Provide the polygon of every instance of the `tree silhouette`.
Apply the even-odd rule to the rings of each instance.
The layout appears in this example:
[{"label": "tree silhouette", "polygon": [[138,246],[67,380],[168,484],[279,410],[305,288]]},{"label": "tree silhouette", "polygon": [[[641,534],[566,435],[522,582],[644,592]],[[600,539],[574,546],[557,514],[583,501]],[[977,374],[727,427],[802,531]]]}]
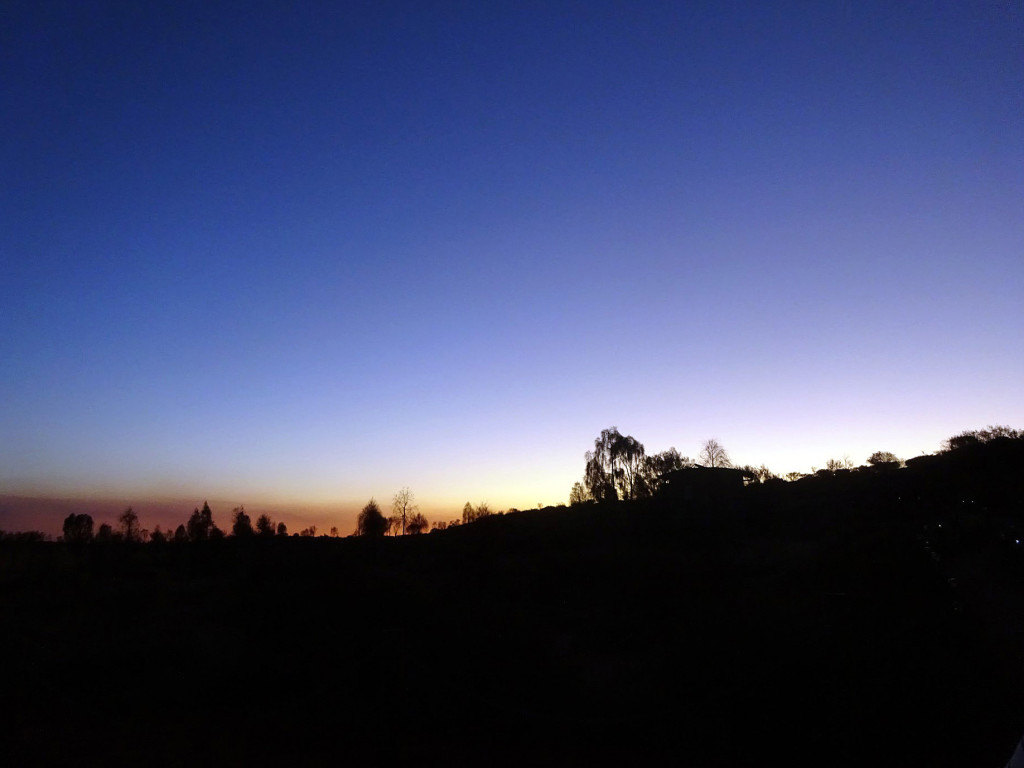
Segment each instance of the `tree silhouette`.
[{"label": "tree silhouette", "polygon": [[184,524],[179,524],[174,532],[173,539],[175,542],[180,543],[187,541],[189,537],[186,529]]},{"label": "tree silhouette", "polygon": [[91,516],[87,514],[71,514],[64,520],[63,527],[63,537],[65,542],[78,544],[90,542],[93,538],[93,520]]},{"label": "tree silhouette", "polygon": [[601,431],[594,444],[594,450],[585,453],[584,485],[588,493],[599,502],[615,501],[620,498],[635,499],[649,494],[650,490],[645,473],[647,464],[644,446],[632,436],[620,434],[616,426]]},{"label": "tree silhouette", "polygon": [[407,531],[410,535],[421,534],[429,528],[429,522],[422,513],[416,512],[409,516],[407,524]]},{"label": "tree silhouette", "polygon": [[189,537],[192,541],[203,541],[211,538],[216,527],[213,522],[212,511],[205,500],[202,510],[196,508],[194,511],[187,524],[187,530]]},{"label": "tree silhouette", "polygon": [[867,462],[873,467],[880,469],[890,469],[897,468],[903,464],[902,460],[897,457],[893,453],[885,451],[877,451],[867,458]]},{"label": "tree silhouette", "polygon": [[469,501],[463,506],[462,519],[462,523],[471,523],[481,518],[490,516],[492,513],[487,502],[481,502],[475,508]]},{"label": "tree silhouette", "polygon": [[602,502],[614,501],[618,499],[615,481],[615,469],[614,446],[617,439],[621,437],[616,426],[602,431],[599,437],[595,439],[594,450],[586,452],[585,457],[586,462],[585,467],[584,482],[588,490],[595,500]]},{"label": "tree silhouette", "polygon": [[593,501],[593,497],[589,490],[580,482],[576,481],[573,485],[569,497],[569,505],[573,506]]},{"label": "tree silhouette", "polygon": [[103,523],[99,527],[95,536],[95,540],[99,542],[108,542],[113,540],[113,528],[107,523]]},{"label": "tree silhouette", "polygon": [[400,517],[402,521],[402,534],[405,535],[407,528],[408,517],[416,512],[417,508],[414,502],[414,495],[410,492],[408,487],[404,487],[394,495],[393,500],[392,508],[394,515]]},{"label": "tree silhouette", "polygon": [[947,452],[993,441],[1002,438],[1017,439],[1023,436],[1021,431],[1004,425],[990,425],[984,430],[967,430],[945,440],[942,449]]},{"label": "tree silhouette", "polygon": [[135,542],[140,541],[141,537],[138,517],[130,505],[118,518],[118,520],[124,540],[128,542]]},{"label": "tree silhouette", "polygon": [[853,464],[847,455],[840,459],[829,459],[826,464],[826,471],[835,473],[834,472],[853,469]]},{"label": "tree silhouette", "polygon": [[625,500],[632,500],[647,495],[647,489],[643,476],[643,470],[645,463],[645,450],[643,445],[633,437],[616,434],[611,444],[611,453],[613,464],[613,476],[619,497]]},{"label": "tree silhouette", "polygon": [[661,488],[664,478],[671,472],[694,465],[688,457],[681,456],[674,447],[663,452],[645,457],[643,472],[643,477],[646,493],[651,494],[655,493]]},{"label": "tree silhouette", "polygon": [[287,536],[287,525],[283,522],[279,522],[277,526],[277,536],[282,537]]},{"label": "tree silhouette", "polygon": [[251,537],[254,533],[250,518],[246,513],[243,506],[239,506],[233,510],[232,517],[232,532],[234,536],[241,538]]},{"label": "tree silhouette", "polygon": [[727,468],[732,466],[730,459],[724,447],[715,439],[709,439],[704,442],[699,456],[699,460],[703,466],[713,468]]},{"label": "tree silhouette", "polygon": [[375,500],[371,499],[360,512],[357,518],[357,535],[371,537],[384,537],[388,531],[389,525],[388,521],[384,516]]},{"label": "tree silhouette", "polygon": [[275,530],[274,524],[268,514],[261,514],[258,518],[256,524],[256,533],[262,537],[273,537]]}]

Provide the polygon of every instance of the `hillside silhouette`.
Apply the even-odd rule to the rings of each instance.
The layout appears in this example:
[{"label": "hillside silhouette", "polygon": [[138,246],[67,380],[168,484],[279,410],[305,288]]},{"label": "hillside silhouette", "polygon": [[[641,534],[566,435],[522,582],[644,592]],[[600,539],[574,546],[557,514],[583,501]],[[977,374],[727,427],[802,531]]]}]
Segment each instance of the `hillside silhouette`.
[{"label": "hillside silhouette", "polygon": [[386,521],[374,502],[359,522],[366,535],[343,538],[279,535],[270,520],[253,523],[237,509],[227,536],[202,509],[176,534],[149,541],[91,532],[92,523],[71,515],[62,543],[9,535],[0,542],[0,610],[8,710],[3,741],[15,764],[116,763],[233,765],[396,760],[546,764],[615,759],[695,765],[1003,765],[1024,729],[1022,633],[1024,629],[1024,439],[1015,434],[964,433],[938,454],[900,462],[889,454],[858,470],[836,465],[790,483],[746,469],[667,461],[644,493],[642,475],[587,473],[601,492],[567,507],[481,515],[427,535],[383,537]]}]

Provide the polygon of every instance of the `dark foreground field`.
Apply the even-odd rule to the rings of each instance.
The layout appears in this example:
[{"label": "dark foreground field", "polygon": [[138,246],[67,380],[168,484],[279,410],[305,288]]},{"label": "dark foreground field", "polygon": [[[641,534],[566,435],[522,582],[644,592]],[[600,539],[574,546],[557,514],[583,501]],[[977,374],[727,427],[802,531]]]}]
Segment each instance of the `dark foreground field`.
[{"label": "dark foreground field", "polygon": [[393,762],[580,764],[601,757],[687,766],[791,765],[1002,766],[1024,728],[1016,613],[1017,563],[992,526],[959,536],[957,547],[927,535],[927,520],[867,509],[820,509],[794,503],[689,511],[658,504],[545,510],[495,517],[445,532],[402,539],[282,539],[132,546],[6,545],[0,552],[4,733],[5,765],[111,763],[148,765],[357,764]]}]

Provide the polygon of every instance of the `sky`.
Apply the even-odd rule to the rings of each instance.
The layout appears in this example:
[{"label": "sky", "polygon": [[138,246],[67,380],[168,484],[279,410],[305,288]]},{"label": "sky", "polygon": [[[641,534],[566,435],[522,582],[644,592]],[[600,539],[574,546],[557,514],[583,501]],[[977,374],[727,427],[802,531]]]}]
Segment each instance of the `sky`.
[{"label": "sky", "polygon": [[134,500],[175,499],[326,509],[345,521],[372,496],[383,502],[407,485],[431,518],[455,518],[466,500],[500,509],[564,502],[600,429],[615,426],[657,452],[672,446],[694,458],[707,438],[719,439],[736,463],[802,472],[844,455],[859,464],[876,449],[906,457],[936,451],[945,437],[990,424],[1024,425],[1024,6],[1016,2],[934,3],[274,2],[13,2],[0,9],[0,495]]}]

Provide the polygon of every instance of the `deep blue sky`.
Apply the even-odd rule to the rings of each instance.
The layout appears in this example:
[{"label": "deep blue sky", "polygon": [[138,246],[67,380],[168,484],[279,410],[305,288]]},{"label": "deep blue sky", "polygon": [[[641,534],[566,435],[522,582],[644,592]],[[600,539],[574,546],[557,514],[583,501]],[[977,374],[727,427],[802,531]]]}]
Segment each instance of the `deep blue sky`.
[{"label": "deep blue sky", "polygon": [[563,501],[598,431],[613,424],[658,451],[673,445],[691,456],[713,435],[741,462],[804,472],[844,453],[859,463],[874,449],[915,456],[963,428],[1024,421],[1024,9],[1021,3],[299,3],[48,3],[35,1],[0,7],[0,492],[208,497],[334,503],[345,509],[408,484],[429,511],[486,499],[496,508]]}]

